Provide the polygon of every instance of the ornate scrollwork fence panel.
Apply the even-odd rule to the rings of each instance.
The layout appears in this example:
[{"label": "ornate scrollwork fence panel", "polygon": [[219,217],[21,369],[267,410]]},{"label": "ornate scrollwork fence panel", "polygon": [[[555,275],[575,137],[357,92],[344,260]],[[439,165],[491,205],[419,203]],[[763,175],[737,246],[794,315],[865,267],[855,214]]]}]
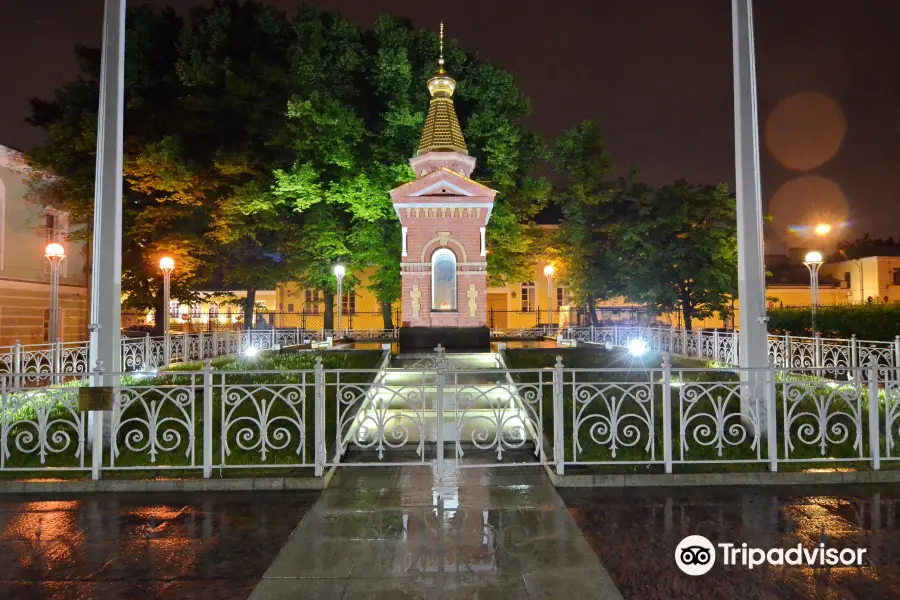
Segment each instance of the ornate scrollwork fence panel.
[{"label": "ornate scrollwork fence panel", "polygon": [[[327,407],[335,417],[333,463],[339,463],[349,449],[374,451],[374,455],[368,455],[380,462],[408,464],[422,463],[426,460],[425,443],[430,436],[433,440],[433,428],[443,426],[437,411],[437,391],[433,387],[436,375],[435,371],[421,370],[416,371],[392,370],[379,374],[375,371],[348,371],[324,372],[326,398],[334,397],[333,407]],[[434,416],[426,421],[426,412]],[[413,450],[413,455],[403,451]]]},{"label": "ornate scrollwork fence panel", "polygon": [[[769,362],[776,367],[782,368],[786,367],[786,342],[784,337],[780,337],[770,336],[768,339],[768,350],[767,348]],[[738,336],[735,333],[735,338]]]},{"label": "ornate scrollwork fence panel", "polygon": [[16,387],[12,383],[12,378],[0,378],[0,470],[30,470],[46,468],[62,468],[70,470],[85,470],[86,415],[79,411],[78,389],[73,387],[37,388]]},{"label": "ornate scrollwork fence panel", "polygon": [[[549,371],[536,372],[536,381],[513,382],[503,371],[449,370],[445,373],[446,390],[444,405],[445,415],[453,414],[455,426],[453,430],[457,459],[481,451],[495,453],[497,462],[504,460],[504,455],[511,451],[526,448],[542,461],[544,437],[543,421],[545,409],[543,399],[544,387],[552,382]],[[517,371],[509,371],[513,378]]]},{"label": "ornate scrollwork fence panel", "polygon": [[186,468],[197,467],[196,451],[197,431],[197,398],[202,396],[201,376],[196,374],[183,374],[155,385],[119,387],[115,390],[112,414],[108,469],[172,468]]},{"label": "ornate scrollwork fence panel", "polygon": [[883,460],[900,460],[900,369],[896,368],[890,370],[885,378],[884,391],[883,389],[884,398],[882,411],[883,415],[884,447],[885,455]]},{"label": "ornate scrollwork fence panel", "polygon": [[[704,381],[690,382],[690,374],[683,371],[673,371],[672,379],[682,384],[672,393],[678,395],[679,421],[679,454],[675,462],[688,463],[700,463],[720,461],[735,462],[763,462],[764,458],[760,436],[760,417],[765,406],[764,388],[754,390],[752,386],[741,382],[736,376],[734,381]],[[700,459],[693,458],[699,453],[707,457]],[[699,452],[704,446],[713,452]]]},{"label": "ornate scrollwork fence panel", "polygon": [[662,400],[653,393],[658,386],[652,382],[660,378],[653,376],[654,371],[645,371],[641,381],[616,380],[624,374],[573,369],[566,371],[564,376],[563,395],[570,407],[571,431],[571,453],[566,456],[566,461],[582,464],[659,464],[656,433],[658,413],[656,404]]},{"label": "ornate scrollwork fence panel", "polygon": [[[220,393],[220,467],[229,468],[260,466],[288,467],[309,466],[313,463],[312,404],[315,393],[313,372],[308,370],[244,374],[219,374],[214,389]],[[239,383],[243,379],[251,377],[266,380],[277,377],[291,383]]]},{"label": "ornate scrollwork fence panel", "polygon": [[146,345],[144,339],[123,339],[121,344],[122,352],[121,362],[123,371],[136,371],[147,370],[150,368],[149,363],[149,357],[145,355]]},{"label": "ornate scrollwork fence panel", "polygon": [[864,457],[862,407],[862,375],[857,369],[852,380],[835,382],[819,379],[796,381],[786,373],[780,385],[780,400],[783,406],[783,416],[782,429],[784,461],[835,461],[858,460]]}]

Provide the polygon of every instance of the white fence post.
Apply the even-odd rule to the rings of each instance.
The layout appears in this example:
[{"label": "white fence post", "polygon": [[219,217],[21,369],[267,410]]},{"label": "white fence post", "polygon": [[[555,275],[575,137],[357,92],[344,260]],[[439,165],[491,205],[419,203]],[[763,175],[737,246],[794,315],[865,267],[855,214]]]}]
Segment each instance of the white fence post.
[{"label": "white fence post", "polygon": [[819,332],[815,332],[813,341],[814,345],[814,353],[815,367],[820,369],[823,365],[822,354],[822,348],[821,335]]},{"label": "white fence post", "polygon": [[58,374],[62,371],[61,365],[62,363],[62,358],[63,346],[61,341],[58,339],[53,342],[52,357],[52,370],[54,374],[52,381],[55,383],[59,383],[60,379]]},{"label": "white fence post", "polygon": [[219,357],[218,348],[218,331],[214,329],[212,333],[211,348],[211,357]]},{"label": "white fence post", "polygon": [[[12,374],[20,375],[23,371],[23,355],[22,346],[19,340],[16,340],[13,353],[13,357]],[[20,377],[14,377],[15,386],[20,387],[24,385],[24,380]]]},{"label": "white fence post", "polygon": [[564,475],[565,451],[564,418],[564,368],[561,356],[557,356],[553,376],[553,403],[554,429],[553,436],[554,460],[556,464],[556,470],[558,475]]},{"label": "white fence post", "polygon": [[212,471],[213,449],[213,419],[215,418],[213,412],[213,375],[211,362],[208,358],[204,363],[203,382],[203,465],[203,477],[207,479],[211,477]]},{"label": "white fence post", "polygon": [[701,359],[703,358],[703,350],[702,345],[703,347],[702,332],[699,330],[692,332],[694,333],[696,349],[696,358]]},{"label": "white fence post", "polygon": [[163,363],[164,363],[161,367],[167,368],[171,363],[171,335],[167,332],[164,336],[164,350]]},{"label": "white fence post", "polygon": [[768,383],[766,392],[763,401],[766,406],[766,434],[767,450],[769,462],[769,470],[776,473],[778,469],[778,449],[777,440],[778,436],[777,423],[777,371],[776,373],[774,362],[770,362],[768,373]]},{"label": "white fence post", "polygon": [[672,411],[671,382],[671,367],[670,356],[667,352],[663,357],[662,367],[663,373],[662,385],[663,423],[663,455],[666,474],[672,473],[673,449],[672,430],[673,426]]},{"label": "white fence post", "polygon": [[675,353],[674,340],[674,326],[670,325],[669,330],[669,339],[668,352]]},{"label": "white fence post", "polygon": [[[443,485],[444,465],[444,409],[445,363],[439,345],[436,360],[436,374],[435,385],[436,393],[435,400],[436,422],[436,468],[438,480],[438,486]],[[454,457],[458,460],[458,439],[455,438],[454,451]],[[456,438],[460,435],[457,432]]]},{"label": "white fence post", "polygon": [[858,342],[855,334],[852,334],[850,341],[851,345],[850,350],[851,353],[850,358],[850,367],[855,368],[860,367],[859,360],[859,355]]},{"label": "white fence post", "polygon": [[199,360],[205,360],[204,341],[204,332],[200,331],[198,335],[198,355]]},{"label": "white fence post", "polygon": [[619,340],[618,329],[619,329],[617,325],[613,325],[613,344],[614,346],[618,346],[620,345]]},{"label": "white fence post", "polygon": [[878,373],[878,362],[877,358],[873,357],[870,362],[868,372],[868,415],[869,441],[871,457],[871,465],[873,470],[880,470],[880,447],[879,406]]},{"label": "white fence post", "polygon": [[[99,480],[101,475],[101,469],[103,457],[103,420],[104,412],[99,410],[89,411],[89,422],[93,423],[93,427],[89,434],[91,437],[91,476],[92,480]],[[99,360],[93,372],[92,381],[97,382],[102,381],[102,374],[103,370]],[[118,390],[114,389],[113,391],[115,403],[115,395]]]},{"label": "white fence post", "polygon": [[713,355],[715,363],[721,362],[720,357],[721,355],[719,345],[719,333],[718,329],[713,331]]},{"label": "white fence post", "polygon": [[182,362],[185,363],[191,359],[189,342],[190,340],[188,333],[184,332],[182,335]]},{"label": "white fence post", "polygon": [[314,456],[315,477],[323,476],[326,457],[325,424],[325,388],[324,371],[321,356],[317,356],[314,374]]},{"label": "white fence post", "polygon": [[900,368],[900,335],[896,335],[894,342],[894,364],[889,366],[896,368]]},{"label": "white fence post", "polygon": [[143,357],[142,368],[144,371],[148,371],[154,367],[151,359],[152,353],[152,349],[151,340],[149,332],[146,332],[144,337],[143,344]]},{"label": "white fence post", "polygon": [[681,331],[681,356],[690,356],[688,348],[688,335],[686,329],[682,328]]},{"label": "white fence post", "polygon": [[793,350],[792,345],[791,338],[790,334],[786,333],[784,337],[784,356],[782,360],[782,367],[787,369],[793,368],[793,359],[792,354]]}]

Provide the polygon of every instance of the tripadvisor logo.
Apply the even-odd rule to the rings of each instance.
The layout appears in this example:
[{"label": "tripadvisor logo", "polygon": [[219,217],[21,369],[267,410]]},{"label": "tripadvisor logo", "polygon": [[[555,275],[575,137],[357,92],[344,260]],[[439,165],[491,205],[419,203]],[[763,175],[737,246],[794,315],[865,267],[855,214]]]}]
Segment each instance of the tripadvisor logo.
[{"label": "tripadvisor logo", "polygon": [[766,549],[750,547],[746,544],[720,543],[714,545],[706,536],[692,535],[681,540],[675,551],[675,561],[680,570],[686,574],[694,576],[703,575],[711,570],[716,561],[716,546],[721,554],[722,564],[726,566],[740,565],[750,569],[765,564],[776,566],[782,565],[820,567],[829,566],[863,566],[867,549],[861,548],[828,548],[823,542],[812,548],[806,548],[801,544],[788,548],[774,548]]}]

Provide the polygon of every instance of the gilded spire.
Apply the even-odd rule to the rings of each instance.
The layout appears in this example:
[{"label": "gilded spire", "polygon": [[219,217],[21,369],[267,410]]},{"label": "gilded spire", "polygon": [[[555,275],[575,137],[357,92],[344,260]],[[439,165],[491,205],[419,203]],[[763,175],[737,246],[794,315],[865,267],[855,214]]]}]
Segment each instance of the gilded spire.
[{"label": "gilded spire", "polygon": [[443,21],[440,25],[438,70],[427,82],[427,86],[432,97],[419,145],[418,154],[435,151],[467,153],[466,145],[452,99],[456,83],[454,79],[448,75],[444,69],[443,39],[444,35]]}]

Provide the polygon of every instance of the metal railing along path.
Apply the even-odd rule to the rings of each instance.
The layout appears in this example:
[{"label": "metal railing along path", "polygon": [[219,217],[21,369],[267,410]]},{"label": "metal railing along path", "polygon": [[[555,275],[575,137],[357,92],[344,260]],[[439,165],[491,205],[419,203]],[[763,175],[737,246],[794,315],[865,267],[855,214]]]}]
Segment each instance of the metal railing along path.
[{"label": "metal railing along path", "polygon": [[[677,369],[666,360],[658,369],[568,369],[559,357],[552,369],[458,369],[438,362],[435,368],[389,369],[385,352],[380,369],[325,369],[320,360],[312,370],[216,371],[207,360],[203,370],[140,376],[125,373],[49,374],[62,382],[35,389],[16,375],[0,375],[0,471],[26,472],[43,476],[58,471],[85,471],[98,479],[104,471],[195,471],[205,477],[232,469],[308,469],[317,476],[331,467],[406,464],[430,466],[442,473],[444,459],[454,459],[462,466],[548,465],[562,475],[568,467],[655,467],[669,474],[685,465],[726,465],[756,463],[773,472],[786,462],[833,466],[840,463],[876,470],[886,461],[900,460],[900,370],[878,366],[811,368],[771,368],[749,372],[736,368]],[[101,374],[114,383],[109,411],[85,411],[80,408],[79,387]],[[840,371],[838,380],[825,381],[825,371]]]}]

